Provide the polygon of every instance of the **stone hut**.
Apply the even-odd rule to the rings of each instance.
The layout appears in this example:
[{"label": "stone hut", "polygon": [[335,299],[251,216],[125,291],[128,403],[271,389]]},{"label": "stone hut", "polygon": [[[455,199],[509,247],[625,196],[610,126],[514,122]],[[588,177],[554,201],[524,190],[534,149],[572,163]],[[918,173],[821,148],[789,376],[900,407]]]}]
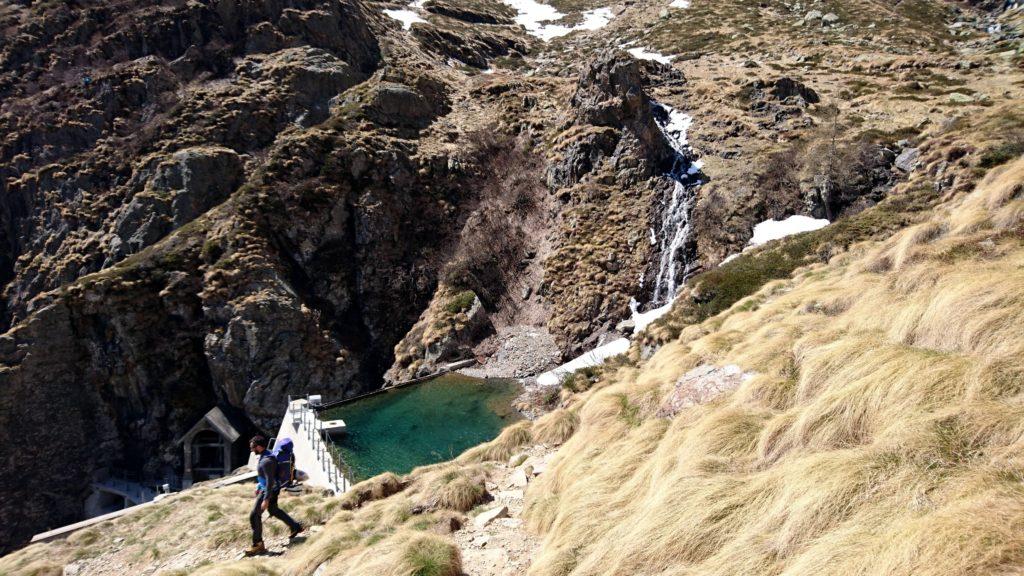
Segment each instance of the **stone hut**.
[{"label": "stone hut", "polygon": [[243,433],[248,428],[242,419],[229,414],[219,407],[214,407],[177,441],[183,446],[184,458],[184,471],[182,477],[182,488],[186,488],[197,482],[226,476],[234,469],[246,463],[248,447],[244,442]]}]

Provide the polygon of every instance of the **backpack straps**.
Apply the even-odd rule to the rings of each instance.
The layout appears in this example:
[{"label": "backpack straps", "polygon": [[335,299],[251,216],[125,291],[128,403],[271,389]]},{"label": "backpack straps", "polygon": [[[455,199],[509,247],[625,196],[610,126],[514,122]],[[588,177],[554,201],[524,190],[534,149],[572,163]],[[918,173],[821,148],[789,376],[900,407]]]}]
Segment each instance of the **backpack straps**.
[{"label": "backpack straps", "polygon": [[[277,475],[277,460],[275,456],[266,450],[260,454],[257,466],[257,479],[259,487],[263,489],[264,493],[268,493],[273,489],[278,488]],[[263,469],[264,459],[271,458],[275,465],[275,470],[273,474],[265,474]]]}]

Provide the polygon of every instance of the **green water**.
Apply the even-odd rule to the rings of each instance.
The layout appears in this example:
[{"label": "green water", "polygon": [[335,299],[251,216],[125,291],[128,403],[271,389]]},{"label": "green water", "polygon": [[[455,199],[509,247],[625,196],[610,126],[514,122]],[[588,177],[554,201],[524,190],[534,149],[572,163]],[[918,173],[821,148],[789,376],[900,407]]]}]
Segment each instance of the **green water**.
[{"label": "green water", "polygon": [[505,426],[519,419],[518,413],[510,407],[521,388],[515,381],[485,380],[452,374],[431,381],[371,397],[324,412],[320,417],[326,420],[340,418],[346,422],[346,433],[336,436],[334,440],[357,482],[385,471],[407,473],[415,467],[451,459],[470,447],[495,438]]}]

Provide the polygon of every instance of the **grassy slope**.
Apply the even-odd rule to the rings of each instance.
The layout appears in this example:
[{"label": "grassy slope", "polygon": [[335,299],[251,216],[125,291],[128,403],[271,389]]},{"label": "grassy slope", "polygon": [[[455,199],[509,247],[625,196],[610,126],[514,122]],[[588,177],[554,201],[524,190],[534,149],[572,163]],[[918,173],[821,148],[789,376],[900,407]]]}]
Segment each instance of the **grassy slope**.
[{"label": "grassy slope", "polygon": [[[992,172],[972,193],[882,243],[860,244],[830,262],[802,268],[793,279],[774,282],[720,315],[687,329],[642,366],[617,369],[579,404],[580,429],[562,449],[555,469],[528,492],[528,516],[533,527],[547,534],[544,553],[531,574],[1009,574],[1024,558],[1024,462],[1021,458],[1024,443],[1024,333],[1024,159]],[[654,414],[678,377],[697,365],[731,363],[758,374],[734,393],[666,420]]]}]

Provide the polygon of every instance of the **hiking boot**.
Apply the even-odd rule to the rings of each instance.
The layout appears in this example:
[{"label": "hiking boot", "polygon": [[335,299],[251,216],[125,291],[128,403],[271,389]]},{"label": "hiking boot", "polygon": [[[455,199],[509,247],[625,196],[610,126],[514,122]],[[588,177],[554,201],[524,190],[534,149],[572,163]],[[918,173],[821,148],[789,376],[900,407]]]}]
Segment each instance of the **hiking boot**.
[{"label": "hiking boot", "polygon": [[289,539],[293,539],[301,533],[307,528],[301,524],[297,524],[295,528],[290,532]]},{"label": "hiking boot", "polygon": [[244,556],[253,556],[267,553],[267,550],[263,542],[258,542],[248,549],[244,551]]}]

